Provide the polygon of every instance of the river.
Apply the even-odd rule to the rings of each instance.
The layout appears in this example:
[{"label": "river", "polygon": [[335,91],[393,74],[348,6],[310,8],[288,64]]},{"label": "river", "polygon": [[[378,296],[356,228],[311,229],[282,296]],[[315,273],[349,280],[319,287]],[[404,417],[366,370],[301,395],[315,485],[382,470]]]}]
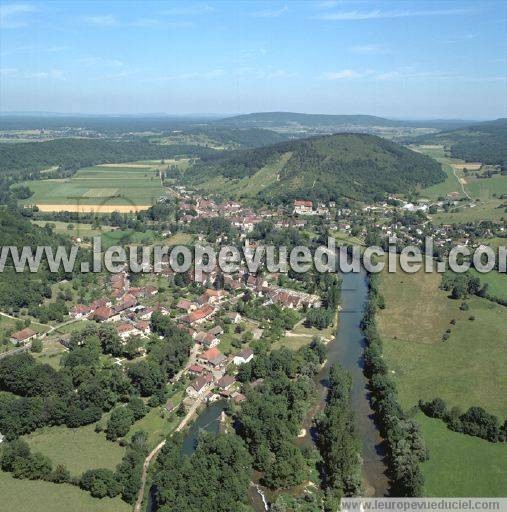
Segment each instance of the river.
[{"label": "river", "polygon": [[[364,495],[381,497],[388,494],[389,481],[386,475],[385,452],[384,444],[374,421],[374,413],[370,406],[369,393],[363,371],[363,354],[365,342],[360,325],[362,319],[364,305],[367,299],[368,291],[367,274],[361,266],[361,272],[342,274],[342,297],[338,328],[335,338],[327,344],[327,361],[314,379],[318,396],[318,400],[308,413],[304,422],[305,436],[297,440],[299,446],[315,444],[315,432],[312,426],[315,415],[324,408],[328,390],[330,369],[332,365],[338,362],[350,373],[352,379],[351,396],[351,403],[354,413],[362,450],[362,470],[364,486]],[[278,491],[273,492],[260,486],[249,489],[255,512],[262,512],[266,510],[259,494],[259,489],[271,502],[276,499]],[[283,492],[299,494],[302,489],[294,488]]]},{"label": "river", "polygon": [[[338,361],[352,376],[351,400],[359,435],[362,444],[363,474],[366,496],[383,496],[388,494],[389,482],[385,473],[387,468],[384,461],[385,455],[383,441],[375,424],[369,398],[366,379],[363,374],[363,361],[364,339],[360,326],[364,306],[368,293],[367,276],[362,268],[360,273],[352,273],[342,274],[342,309],[339,315],[339,324],[336,336],[327,346],[327,361],[321,370],[314,378],[319,398],[318,402],[309,413],[305,422],[306,434],[299,442],[301,444],[313,442],[311,425],[315,413],[324,407],[328,388],[330,367]],[[208,406],[191,426],[184,441],[183,449],[186,454],[192,454],[200,430],[204,429],[211,432],[218,432],[220,427],[220,414],[227,403],[220,401]],[[249,493],[254,509],[258,512],[266,511],[260,492],[270,496],[266,489],[257,486],[251,488]],[[151,491],[147,512],[155,512]]]},{"label": "river", "polygon": [[374,422],[374,413],[370,406],[368,386],[363,373],[363,354],[365,341],[360,326],[364,305],[367,299],[368,287],[366,272],[361,266],[361,273],[350,273],[342,274],[342,298],[341,303],[342,309],[339,315],[339,325],[335,339],[327,345],[328,357],[326,364],[315,378],[318,391],[324,401],[326,396],[330,369],[333,364],[338,362],[350,373],[352,380],[351,401],[362,446],[363,470],[363,477],[365,485],[365,494],[371,496],[383,496],[387,494],[389,483],[386,473],[385,452],[383,441]]}]

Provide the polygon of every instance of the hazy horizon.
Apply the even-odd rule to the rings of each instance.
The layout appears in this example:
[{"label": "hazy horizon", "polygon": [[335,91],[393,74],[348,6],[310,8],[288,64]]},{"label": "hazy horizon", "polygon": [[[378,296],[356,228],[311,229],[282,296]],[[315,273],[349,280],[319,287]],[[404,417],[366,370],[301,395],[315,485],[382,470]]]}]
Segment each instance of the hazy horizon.
[{"label": "hazy horizon", "polygon": [[490,117],[475,118],[457,117],[418,117],[414,116],[400,117],[387,114],[383,115],[377,115],[361,112],[350,113],[322,112],[296,112],[281,110],[249,112],[218,113],[214,112],[205,113],[193,112],[178,113],[162,112],[124,112],[112,113],[106,112],[102,113],[96,112],[78,112],[72,113],[68,112],[48,111],[41,110],[37,111],[18,111],[0,110],[0,115],[5,116],[35,116],[39,115],[49,117],[53,116],[66,117],[144,117],[205,118],[222,119],[232,117],[255,114],[276,113],[288,113],[309,115],[350,116],[368,116],[384,118],[389,120],[398,121],[492,121],[505,117],[501,115]]}]

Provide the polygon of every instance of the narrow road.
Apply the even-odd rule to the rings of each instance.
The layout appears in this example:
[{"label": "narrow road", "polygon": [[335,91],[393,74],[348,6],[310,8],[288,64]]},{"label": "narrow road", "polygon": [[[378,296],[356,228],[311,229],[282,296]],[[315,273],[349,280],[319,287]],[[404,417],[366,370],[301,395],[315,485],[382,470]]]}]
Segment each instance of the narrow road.
[{"label": "narrow road", "polygon": [[456,169],[454,167],[453,169],[453,173],[460,185],[463,193],[468,199],[472,201],[473,199],[468,193],[465,189],[464,184],[461,179],[456,173]]},{"label": "narrow road", "polygon": [[[32,345],[31,341],[24,345],[11,350],[6,352],[0,353],[0,359],[4,358],[8,356],[12,355],[29,350]],[[44,338],[55,331],[62,327],[67,326],[80,320],[78,319],[72,319],[52,327],[47,331],[39,336],[40,338]],[[9,315],[5,313],[0,312],[0,316],[2,316],[13,319],[18,320],[18,318]],[[37,325],[42,325],[41,323]]]},{"label": "narrow road", "polygon": [[[141,485],[134,509],[134,512],[141,512],[142,503],[143,503],[146,481],[150,464],[152,460],[156,457],[167,441],[163,440],[149,453],[144,462],[141,479]],[[203,402],[208,394],[211,385],[203,395],[196,400],[175,430],[175,432],[180,432],[188,423],[199,407]]]}]

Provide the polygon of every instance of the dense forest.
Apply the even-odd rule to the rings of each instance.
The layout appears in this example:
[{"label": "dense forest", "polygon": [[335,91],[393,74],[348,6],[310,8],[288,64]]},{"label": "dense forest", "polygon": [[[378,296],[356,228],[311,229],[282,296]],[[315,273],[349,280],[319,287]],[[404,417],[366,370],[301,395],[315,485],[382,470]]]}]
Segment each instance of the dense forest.
[{"label": "dense forest", "polygon": [[182,455],[182,437],[177,434],[169,438],[157,458],[154,482],[157,487],[157,512],[199,512],[203,511],[224,512],[247,512],[250,508],[247,503],[251,469],[251,458],[241,439],[234,434],[214,435],[204,433],[199,440],[197,448],[191,456]]},{"label": "dense forest", "polygon": [[507,169],[507,119],[504,118],[493,121],[472,125],[468,127],[453,131],[448,131],[428,136],[414,138],[411,142],[425,144],[443,144],[450,147],[451,156],[471,162],[480,162],[485,164],[500,165],[503,169]]},{"label": "dense forest", "polygon": [[265,146],[285,141],[288,137],[270,130],[258,128],[233,128],[218,126],[207,126],[205,127],[194,128],[183,131],[183,133],[201,135],[205,135],[217,143],[225,145],[230,145],[232,144],[246,148],[252,148]]},{"label": "dense forest", "polygon": [[0,172],[33,169],[42,169],[46,167],[58,166],[64,169],[73,169],[103,163],[126,162],[136,160],[169,158],[180,155],[207,153],[212,151],[192,146],[163,146],[141,142],[117,142],[109,140],[77,139],[59,139],[45,142],[33,142],[13,144],[0,144]]},{"label": "dense forest", "polygon": [[109,140],[79,139],[66,138],[43,142],[34,142],[11,144],[0,144],[0,204],[5,203],[9,198],[9,187],[16,182],[29,179],[37,179],[41,177],[40,171],[53,167],[57,167],[63,172],[72,172],[82,167],[105,163],[112,163],[125,162],[146,159],[159,159],[170,158],[180,155],[191,155],[198,156],[215,152],[210,149],[197,146],[183,145],[157,145],[142,141],[118,142]]},{"label": "dense forest", "polygon": [[406,193],[418,186],[425,187],[445,180],[445,175],[436,161],[399,145],[375,136],[358,134],[339,134],[286,142],[263,148],[235,151],[224,154],[205,155],[184,176],[185,181],[195,186],[219,176],[237,182],[243,178],[251,177],[267,165],[280,163],[282,158],[286,159],[277,176],[270,185],[261,191],[260,195],[264,200],[272,202],[289,201],[296,198],[306,198],[314,200],[336,200],[343,198],[362,200],[380,199],[389,193]]},{"label": "dense forest", "polygon": [[[10,254],[4,263],[5,267],[0,274],[0,308],[4,311],[17,311],[23,307],[34,307],[51,297],[51,284],[70,277],[62,268],[57,272],[50,272],[43,256],[38,272],[15,272]],[[0,208],[0,247],[14,246],[18,248],[19,254],[24,246],[28,246],[32,248],[47,246],[55,251],[59,245],[70,249],[71,243],[69,238],[54,234],[51,229],[39,227],[31,223],[16,211],[10,211]],[[79,270],[81,261],[87,258],[86,251],[80,251],[77,255],[75,268]]]}]

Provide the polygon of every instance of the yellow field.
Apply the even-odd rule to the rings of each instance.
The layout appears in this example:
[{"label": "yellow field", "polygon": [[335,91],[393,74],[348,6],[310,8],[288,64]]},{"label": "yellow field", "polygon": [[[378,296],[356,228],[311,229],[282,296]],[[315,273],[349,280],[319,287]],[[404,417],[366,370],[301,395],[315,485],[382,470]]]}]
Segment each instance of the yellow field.
[{"label": "yellow field", "polygon": [[123,213],[128,213],[133,212],[135,213],[149,209],[152,205],[87,205],[65,204],[37,204],[37,206],[41,212],[55,212],[64,211],[76,213],[110,213],[116,211]]},{"label": "yellow field", "polygon": [[454,163],[450,166],[457,170],[462,170],[466,169],[471,170],[473,171],[478,170],[482,167],[482,164],[478,162],[469,162],[465,163]]}]

